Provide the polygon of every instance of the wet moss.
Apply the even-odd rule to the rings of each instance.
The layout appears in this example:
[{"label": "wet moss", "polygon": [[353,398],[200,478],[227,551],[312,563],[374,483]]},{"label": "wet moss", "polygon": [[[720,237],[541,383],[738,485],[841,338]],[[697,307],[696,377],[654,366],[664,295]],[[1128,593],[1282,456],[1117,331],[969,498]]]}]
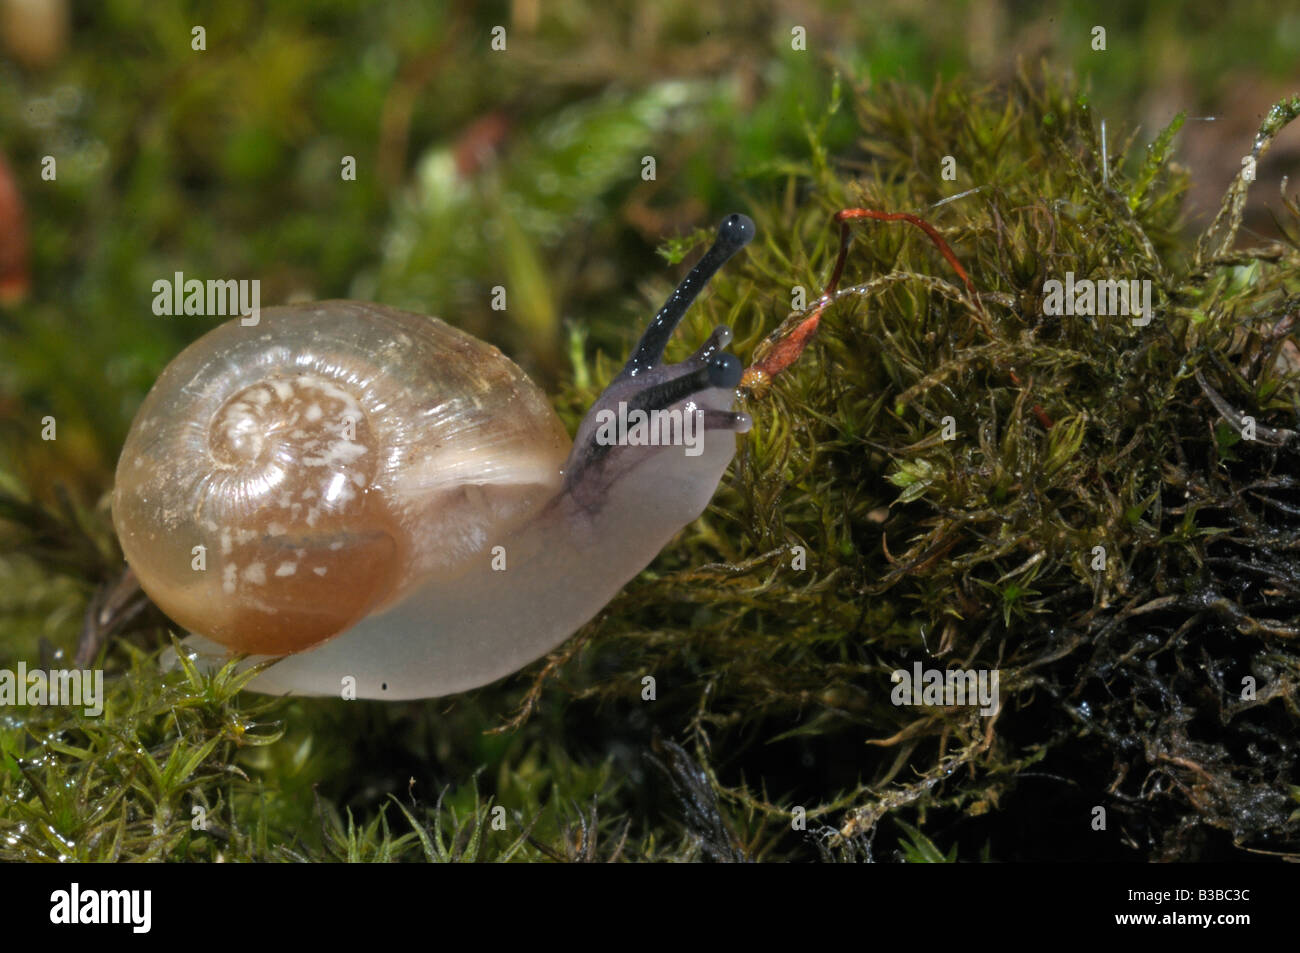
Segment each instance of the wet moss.
[{"label": "wet moss", "polygon": [[[656,721],[671,709],[729,804],[787,819],[796,805],[822,826],[833,855],[851,856],[891,813],[935,819],[969,857],[991,842],[993,857],[1199,857],[1192,829],[1224,830],[1235,848],[1283,852],[1296,847],[1296,620],[1300,612],[1297,488],[1296,212],[1286,200],[1290,240],[1261,246],[1237,240],[1246,180],[1233,182],[1216,223],[1193,245],[1178,228],[1186,177],[1169,158],[1181,116],[1143,151],[1112,134],[1103,171],[1100,129],[1084,95],[1058,78],[1023,75],[1008,89],[883,87],[847,94],[861,130],[855,153],[818,159],[771,185],[772,205],[759,207],[760,241],[696,320],[695,333],[723,319],[737,323],[743,352],[807,316],[786,309],[795,283],[817,298],[838,248],[830,215],[847,206],[916,213],[936,227],[972,279],[972,297],[932,241],[902,223],[854,222],[845,275],[808,351],[748,408],[756,420],[732,477],[699,525],[615,602],[590,637],[588,696],[624,697],[629,670],[657,673]],[[1000,671],[1003,709],[990,719],[967,708],[911,708],[890,703],[891,673],[914,664]],[[1045,314],[1044,285],[1067,277],[1152,282],[1150,323],[1124,316]],[[1026,805],[1000,810],[1030,776],[1056,786],[1056,823],[1080,836],[1032,843],[1014,831]],[[1296,109],[1283,102],[1242,150],[1258,158]],[[771,746],[800,750],[799,767],[773,776]],[[1095,806],[1112,813],[1107,833],[1090,829]],[[955,158],[956,180],[939,177],[945,155]]]}]

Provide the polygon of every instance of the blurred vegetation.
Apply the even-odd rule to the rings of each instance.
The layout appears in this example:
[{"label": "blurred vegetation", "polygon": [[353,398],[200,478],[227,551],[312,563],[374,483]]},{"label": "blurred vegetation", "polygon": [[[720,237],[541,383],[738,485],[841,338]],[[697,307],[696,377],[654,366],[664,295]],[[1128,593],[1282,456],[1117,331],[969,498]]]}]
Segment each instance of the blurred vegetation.
[{"label": "blurred vegetation", "polygon": [[[1258,186],[1281,229],[1271,244],[1226,220],[1199,247],[1180,204],[1203,171],[1179,162],[1181,145],[1210,126],[1194,116],[1242,112],[1251,131],[1227,143],[1220,195],[1264,116],[1232,99],[1243,74],[1260,87],[1295,81],[1300,18],[1261,3],[1038,5],[978,3],[766,4],[739,13],[699,4],[502,4],[471,12],[446,4],[138,4],[115,0],[70,11],[64,40],[42,51],[5,19],[0,74],[0,144],[28,209],[30,292],[0,311],[0,666],[69,664],[89,601],[121,568],[106,505],[117,451],[140,400],[164,364],[211,322],[152,315],[152,281],[173,274],[261,278],[264,303],[352,296],[439,315],[507,349],[549,390],[573,427],[638,330],[725,211],[747,210],[760,234],[689,318],[669,357],[683,357],[714,323],[731,323],[743,358],[789,315],[792,285],[820,292],[838,249],[829,214],[847,204],[918,213],[940,228],[979,290],[977,306],[925,236],[903,224],[856,224],[844,285],[805,358],[749,407],[757,422],[713,507],[549,664],[469,695],[412,704],[275,701],[239,693],[236,675],[158,674],[166,621],[146,610],[102,650],[110,699],[100,719],[54,707],[0,713],[0,859],[843,859],[1212,858],[1297,850],[1297,527],[1295,334],[1297,224],[1262,161]],[[889,671],[916,662],[1002,669],[1003,709],[997,718],[889,705]],[[1116,320],[1041,316],[1042,281],[1067,272],[1153,279],[1158,317],[1144,330]],[[1228,421],[1250,412],[1270,439],[1243,443]],[[1093,24],[1109,29],[1105,54],[1088,47]],[[508,311],[488,308],[493,285],[509,288]],[[789,571],[793,545],[807,548],[809,571]],[[1238,700],[1243,674],[1259,681],[1257,701]],[[658,700],[640,701],[643,674],[657,676]],[[1097,804],[1112,816],[1106,833],[1087,826]],[[791,25],[807,27],[807,52],[791,50]],[[57,181],[39,179],[42,156],[57,157]],[[488,46],[495,24],[508,28],[507,52]],[[957,158],[957,181],[938,178],[943,155]],[[193,25],[206,26],[206,52],[190,49]],[[1090,570],[1093,546],[1107,547],[1107,570]],[[342,157],[356,157],[357,181],[340,179]],[[57,420],[57,441],[39,439],[44,416]],[[1098,134],[1110,118],[1105,176]],[[960,439],[937,437],[951,414]]]}]

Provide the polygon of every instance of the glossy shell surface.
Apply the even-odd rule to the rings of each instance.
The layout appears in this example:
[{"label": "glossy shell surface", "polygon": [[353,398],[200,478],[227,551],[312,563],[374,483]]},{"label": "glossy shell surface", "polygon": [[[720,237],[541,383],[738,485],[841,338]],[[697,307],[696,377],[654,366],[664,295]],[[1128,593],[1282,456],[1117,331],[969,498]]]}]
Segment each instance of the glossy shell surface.
[{"label": "glossy shell surface", "polygon": [[126,558],[149,595],[176,623],[239,652],[280,655],[311,648],[414,593],[432,574],[445,586],[556,497],[569,447],[567,434],[541,391],[499,350],[436,319],[370,304],[335,301],[265,309],[255,327],[233,319],[199,339],[168,365],[144,401],[123,447],[116,475],[113,517]]}]

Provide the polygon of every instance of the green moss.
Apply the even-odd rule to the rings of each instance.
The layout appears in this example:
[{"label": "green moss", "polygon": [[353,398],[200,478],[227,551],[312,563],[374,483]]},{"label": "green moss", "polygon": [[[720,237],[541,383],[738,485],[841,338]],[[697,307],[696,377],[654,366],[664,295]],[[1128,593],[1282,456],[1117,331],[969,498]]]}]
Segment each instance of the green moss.
[{"label": "green moss", "polygon": [[[932,244],[905,224],[855,223],[847,273],[812,347],[765,398],[750,401],[756,424],[734,474],[698,525],[611,605],[591,644],[612,672],[584,689],[611,702],[627,695],[629,671],[655,672],[662,687],[655,720],[673,708],[702,756],[711,751],[725,802],[786,819],[795,805],[839,830],[829,841],[843,852],[892,811],[939,812],[975,854],[990,831],[994,856],[1032,856],[1040,850],[992,812],[1024,788],[1026,775],[1055,778],[1053,824],[1077,828],[1061,855],[1190,857],[1198,852],[1186,830],[1203,825],[1240,847],[1282,848],[1297,835],[1284,784],[1295,779],[1297,609],[1296,380],[1284,318],[1296,304],[1296,244],[1235,248],[1243,183],[1233,184],[1211,240],[1192,247],[1178,230],[1178,200],[1187,182],[1169,163],[1176,120],[1141,157],[1110,144],[1110,167],[1103,183],[1100,141],[1086,99],[1055,79],[1022,77],[1007,91],[944,85],[928,96],[898,85],[855,93],[861,148],[828,164],[816,159],[774,186],[805,201],[757,208],[761,239],[696,317],[687,342],[718,321],[737,323],[743,352],[784,319],[792,283],[818,294],[836,252],[830,213],[848,205],[917,212],[936,224],[972,276],[977,306]],[[993,721],[963,709],[904,708],[890,704],[890,672],[914,662],[1000,670],[1004,708]],[[1140,328],[1124,317],[1044,316],[1044,281],[1066,276],[1152,280],[1154,321]],[[1140,818],[1142,837],[1126,844],[1088,829],[1092,805]],[[769,778],[755,746],[803,745],[808,769]],[[1257,420],[1259,439],[1227,443],[1247,413]],[[957,181],[940,180],[943,156],[956,158]],[[1260,133],[1263,148],[1281,127],[1271,113]],[[1258,696],[1242,701],[1242,677],[1255,677]],[[927,212],[951,193],[981,191]],[[806,551],[807,570],[793,569],[797,546]]]}]

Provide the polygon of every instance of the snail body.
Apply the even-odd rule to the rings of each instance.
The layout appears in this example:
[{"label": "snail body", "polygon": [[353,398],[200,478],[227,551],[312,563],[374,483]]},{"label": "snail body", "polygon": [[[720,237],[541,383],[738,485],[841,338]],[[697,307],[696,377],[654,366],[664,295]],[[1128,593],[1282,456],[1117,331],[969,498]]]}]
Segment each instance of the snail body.
[{"label": "snail body", "polygon": [[[264,309],[256,328],[230,320],[190,345],[164,370],[137,413],[118,464],[112,513],[125,556],[149,597],[178,624],[193,632],[186,649],[213,660],[234,652],[279,659],[249,684],[254,691],[337,696],[345,685],[360,698],[409,699],[451,694],[492,682],[549,652],[597,613],[676,533],[704,510],[735,451],[734,433],[749,429],[749,417],[732,411],[741,364],[723,350],[731,332],[719,327],[689,360],[665,365],[663,349],[686,309],[714,272],[753,237],[752,221],[735,214],[723,222],[717,240],[657,314],[622,371],[589,410],[572,444],[544,393],[499,350],[438,320],[373,304],[343,301]],[[610,442],[609,415],[630,409],[695,415],[704,428],[697,446]]]}]

